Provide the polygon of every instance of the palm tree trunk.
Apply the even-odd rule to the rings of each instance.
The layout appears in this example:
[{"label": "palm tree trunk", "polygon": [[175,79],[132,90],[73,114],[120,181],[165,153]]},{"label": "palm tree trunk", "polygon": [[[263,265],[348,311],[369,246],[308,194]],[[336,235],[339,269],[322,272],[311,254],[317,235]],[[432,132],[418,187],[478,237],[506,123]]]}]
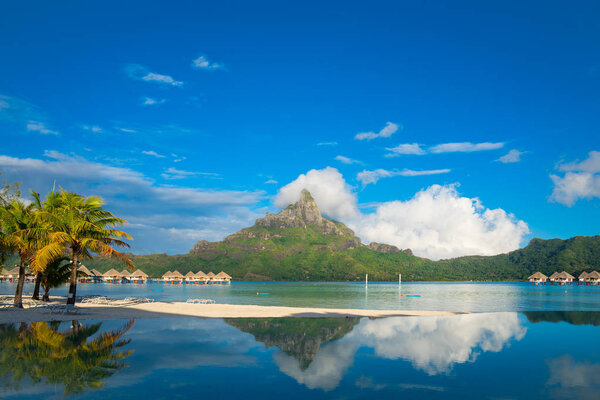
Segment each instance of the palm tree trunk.
[{"label": "palm tree trunk", "polygon": [[34,300],[39,300],[40,285],[41,283],[42,276],[41,272],[38,272],[36,278],[34,290],[32,298]]},{"label": "palm tree trunk", "polygon": [[14,299],[14,307],[23,308],[22,299],[22,295],[25,277],[25,255],[21,252],[20,256],[19,275],[15,294]]},{"label": "palm tree trunk", "polygon": [[72,265],[71,270],[70,285],[69,292],[67,300],[67,304],[75,305],[76,296],[77,276],[78,255],[74,250],[72,253]]},{"label": "palm tree trunk", "polygon": [[48,302],[49,300],[49,294],[50,286],[48,280],[48,278],[46,278],[45,283],[45,292],[43,296],[42,300]]}]

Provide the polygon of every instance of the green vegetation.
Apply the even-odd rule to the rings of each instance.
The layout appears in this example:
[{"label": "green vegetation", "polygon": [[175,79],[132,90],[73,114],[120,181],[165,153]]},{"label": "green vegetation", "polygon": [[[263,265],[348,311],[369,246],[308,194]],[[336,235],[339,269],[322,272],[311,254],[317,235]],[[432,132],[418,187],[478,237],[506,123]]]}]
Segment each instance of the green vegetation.
[{"label": "green vegetation", "polygon": [[[577,237],[566,240],[547,240],[535,239],[526,247],[507,254],[492,256],[472,256],[438,261],[434,261],[409,255],[403,252],[381,253],[364,246],[342,250],[336,250],[345,243],[344,239],[333,235],[319,235],[310,228],[303,234],[293,227],[290,232],[278,232],[278,234],[290,233],[290,236],[275,237],[267,239],[229,238],[221,242],[211,243],[199,253],[169,256],[165,254],[149,255],[129,255],[135,265],[153,277],[159,277],[168,270],[177,270],[183,274],[189,271],[217,272],[224,270],[235,280],[264,281],[362,281],[368,272],[371,281],[397,281],[399,273],[407,281],[463,281],[467,280],[490,281],[523,280],[538,270],[549,276],[552,272],[564,270],[577,277],[583,270],[600,269],[600,236],[590,237]],[[114,266],[114,260],[98,257],[85,264],[90,268],[96,268],[103,273]]]},{"label": "green vegetation", "polygon": [[32,191],[33,202],[27,204],[20,199],[18,185],[8,185],[4,183],[0,188],[0,259],[2,268],[8,254],[16,255],[19,268],[19,274],[14,299],[14,306],[22,309],[22,294],[27,266],[36,274],[36,283],[33,298],[39,299],[39,289],[44,270],[55,261],[67,255],[70,259],[70,284],[68,304],[74,304],[76,299],[77,270],[80,260],[90,259],[93,254],[122,259],[132,270],[133,264],[128,257],[114,249],[114,247],[130,247],[122,239],[132,239],[128,234],[114,228],[120,225],[127,224],[125,220],[116,217],[110,212],[103,209],[104,202],[96,196],[87,197],[63,190],[50,192],[45,200],[41,200],[39,194]]},{"label": "green vegetation", "polygon": [[574,325],[587,325],[600,326],[600,312],[576,311],[536,311],[532,312],[526,312],[524,313],[529,321],[533,323],[546,322],[554,322],[552,323],[565,322]]}]

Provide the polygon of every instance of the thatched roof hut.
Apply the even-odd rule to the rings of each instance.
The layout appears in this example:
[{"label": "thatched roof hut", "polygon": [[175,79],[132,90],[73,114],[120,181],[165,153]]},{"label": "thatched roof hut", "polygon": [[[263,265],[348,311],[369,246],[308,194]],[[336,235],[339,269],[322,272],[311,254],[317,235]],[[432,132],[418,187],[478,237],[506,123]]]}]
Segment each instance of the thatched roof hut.
[{"label": "thatched roof hut", "polygon": [[195,275],[196,278],[205,278],[208,276],[202,271],[198,271]]},{"label": "thatched roof hut", "polygon": [[112,268],[102,275],[105,278],[110,278],[115,279],[120,277],[120,273],[116,270]]},{"label": "thatched roof hut", "polygon": [[163,279],[166,278],[170,277],[172,273],[173,272],[169,270],[165,273],[164,273],[162,277]]},{"label": "thatched roof hut", "polygon": [[121,271],[120,276],[124,278],[128,278],[131,274],[128,270],[124,269],[125,270]]},{"label": "thatched roof hut", "polygon": [[226,273],[222,271],[215,275],[215,278],[218,278],[227,280],[231,280],[231,276],[230,276]]},{"label": "thatched roof hut", "polygon": [[212,272],[209,272],[206,276],[211,279],[213,279],[215,276],[216,275]]},{"label": "thatched roof hut", "polygon": [[585,272],[582,272],[578,278],[579,281],[585,281],[589,274],[588,273],[584,271]]},{"label": "thatched roof hut", "polygon": [[571,275],[565,271],[562,271],[562,272],[558,274],[558,279],[562,281],[571,281],[575,279],[574,276]]},{"label": "thatched roof hut", "polygon": [[551,281],[554,281],[558,279],[559,274],[558,272],[554,272],[548,279]]},{"label": "thatched roof hut", "polygon": [[181,278],[185,277],[178,271],[176,270],[172,272],[171,277],[174,278]]},{"label": "thatched roof hut", "polygon": [[599,283],[600,281],[600,273],[597,271],[592,271],[592,272],[588,274],[586,280],[590,282],[594,282]]},{"label": "thatched roof hut", "polygon": [[545,282],[548,278],[547,276],[538,271],[529,277],[528,278],[529,281],[532,282]]},{"label": "thatched roof hut", "polygon": [[191,280],[195,279],[195,274],[191,271],[190,271],[183,277],[187,280]]},{"label": "thatched roof hut", "polygon": [[147,278],[148,276],[145,272],[140,269],[136,269],[131,275],[132,277],[139,278]]},{"label": "thatched roof hut", "polygon": [[92,272],[87,269],[84,265],[80,265],[77,269],[77,271],[84,275],[90,277],[88,276],[93,276]]},{"label": "thatched roof hut", "polygon": [[91,272],[92,276],[99,277],[103,276],[104,275],[97,270],[95,269],[93,269],[89,272]]}]

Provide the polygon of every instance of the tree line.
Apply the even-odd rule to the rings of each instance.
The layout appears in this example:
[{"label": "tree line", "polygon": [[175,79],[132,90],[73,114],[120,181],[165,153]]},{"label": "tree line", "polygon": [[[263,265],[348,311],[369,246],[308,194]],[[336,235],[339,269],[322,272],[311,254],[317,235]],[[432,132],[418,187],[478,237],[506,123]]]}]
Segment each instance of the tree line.
[{"label": "tree line", "polygon": [[129,269],[133,269],[133,262],[124,254],[114,248],[130,248],[124,240],[133,238],[128,234],[116,228],[128,224],[126,220],[117,217],[103,208],[105,202],[98,196],[88,196],[53,188],[43,200],[37,192],[29,191],[32,199],[29,203],[22,199],[19,185],[4,182],[0,190],[0,252],[4,260],[7,255],[17,254],[19,262],[19,272],[14,299],[14,307],[22,308],[23,289],[27,266],[36,275],[33,299],[39,300],[40,285],[46,290],[43,300],[47,301],[49,289],[69,279],[70,284],[67,304],[75,305],[78,269],[82,260],[89,259],[95,254],[105,257],[116,257],[125,262]]}]

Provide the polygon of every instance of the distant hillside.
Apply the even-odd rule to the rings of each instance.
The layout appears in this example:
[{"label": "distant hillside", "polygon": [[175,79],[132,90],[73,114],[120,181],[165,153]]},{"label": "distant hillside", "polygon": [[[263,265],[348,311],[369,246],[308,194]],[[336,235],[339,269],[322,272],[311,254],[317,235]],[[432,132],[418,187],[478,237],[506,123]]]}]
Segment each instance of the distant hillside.
[{"label": "distant hillside", "polygon": [[[600,236],[588,237],[576,237],[566,240],[554,239],[550,240],[534,239],[524,248],[505,254],[493,256],[471,256],[439,261],[434,261],[414,256],[410,249],[402,250],[388,244],[372,243],[368,246],[362,244],[354,232],[342,223],[322,217],[316,203],[308,191],[303,191],[299,202],[289,206],[278,214],[269,214],[257,220],[253,226],[243,229],[219,242],[199,241],[188,254],[171,256],[164,254],[131,256],[137,268],[141,268],[153,277],[158,277],[168,270],[177,270],[184,274],[190,271],[218,272],[224,270],[236,280],[267,281],[362,281],[368,272],[371,281],[396,281],[400,272],[405,280],[413,281],[500,280],[523,280],[538,270],[547,275],[563,269],[577,277],[583,270],[600,269]],[[125,267],[116,260],[97,258],[83,262],[88,267],[104,272],[113,267],[121,270]]]}]

